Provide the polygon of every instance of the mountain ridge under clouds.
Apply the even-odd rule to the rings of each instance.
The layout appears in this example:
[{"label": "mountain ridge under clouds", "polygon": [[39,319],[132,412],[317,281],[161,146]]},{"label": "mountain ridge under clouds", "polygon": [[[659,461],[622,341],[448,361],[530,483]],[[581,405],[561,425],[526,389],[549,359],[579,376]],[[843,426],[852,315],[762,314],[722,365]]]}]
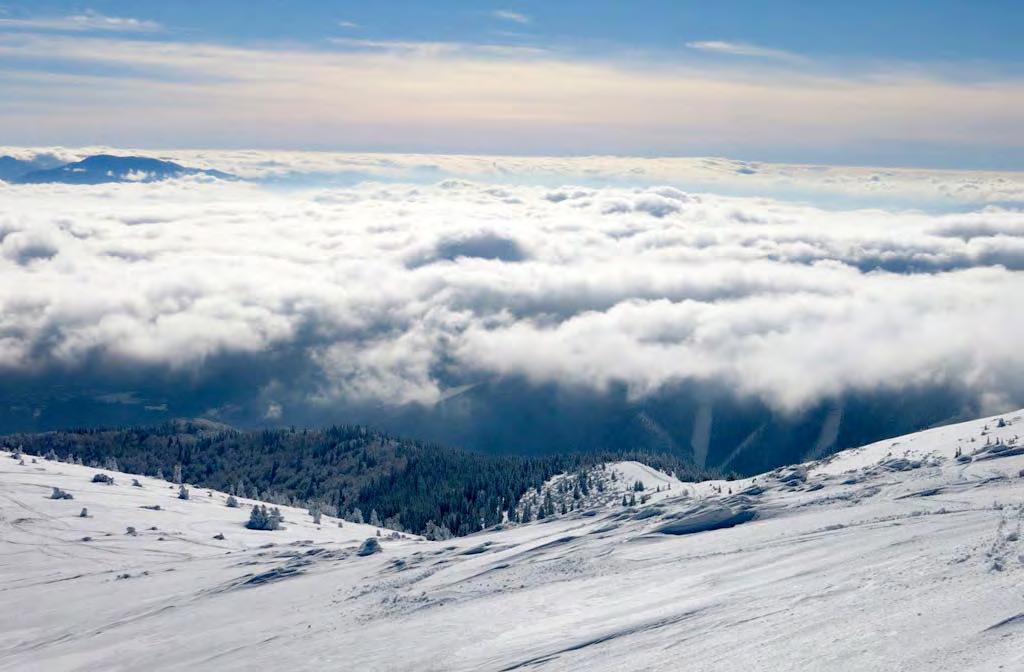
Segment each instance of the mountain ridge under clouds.
[{"label": "mountain ridge under clouds", "polygon": [[41,167],[34,161],[21,160],[8,156],[0,157],[0,178],[16,184],[39,184],[56,183],[88,185],[127,182],[151,182],[195,175],[205,175],[220,179],[233,179],[232,175],[216,170],[189,168],[176,163],[143,156],[122,156],[106,154],[89,155],[80,160],[53,167]]}]

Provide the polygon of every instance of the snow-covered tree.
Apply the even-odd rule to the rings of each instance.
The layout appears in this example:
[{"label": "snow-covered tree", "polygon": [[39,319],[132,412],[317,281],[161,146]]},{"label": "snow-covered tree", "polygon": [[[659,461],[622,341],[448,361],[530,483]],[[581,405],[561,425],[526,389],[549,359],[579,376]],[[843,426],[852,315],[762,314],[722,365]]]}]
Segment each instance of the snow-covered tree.
[{"label": "snow-covered tree", "polygon": [[450,539],[452,535],[449,529],[443,525],[439,527],[432,519],[425,524],[425,537],[429,540],[438,541]]},{"label": "snow-covered tree", "polygon": [[250,514],[250,518],[245,527],[255,530],[267,530],[271,531],[280,529],[280,525],[284,518],[276,507],[270,510],[264,505],[255,505]]}]

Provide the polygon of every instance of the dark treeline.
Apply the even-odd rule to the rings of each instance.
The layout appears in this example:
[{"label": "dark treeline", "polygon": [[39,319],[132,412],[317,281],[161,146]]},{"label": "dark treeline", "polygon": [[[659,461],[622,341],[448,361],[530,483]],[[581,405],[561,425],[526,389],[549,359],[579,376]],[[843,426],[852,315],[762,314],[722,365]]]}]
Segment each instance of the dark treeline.
[{"label": "dark treeline", "polygon": [[532,457],[479,454],[395,437],[358,426],[334,426],[322,429],[287,429],[240,431],[208,421],[176,421],[157,426],[104,429],[82,429],[0,437],[0,446],[9,449],[20,447],[26,451],[124,471],[173,479],[179,470],[183,482],[280,504],[311,507],[333,514],[422,533],[429,522],[461,536],[501,522],[505,511],[513,510],[520,497],[555,474],[578,470],[610,460],[637,460],[686,480],[714,477],[715,473],[699,470],[676,455],[629,451]]}]

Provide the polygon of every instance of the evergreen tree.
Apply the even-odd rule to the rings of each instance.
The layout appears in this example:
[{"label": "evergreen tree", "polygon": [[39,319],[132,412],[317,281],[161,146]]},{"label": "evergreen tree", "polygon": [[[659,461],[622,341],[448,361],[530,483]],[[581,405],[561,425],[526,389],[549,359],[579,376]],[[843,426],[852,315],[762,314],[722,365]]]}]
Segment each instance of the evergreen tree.
[{"label": "evergreen tree", "polygon": [[246,525],[247,528],[255,530],[263,530],[272,531],[280,529],[283,518],[276,507],[269,510],[266,505],[254,505],[250,513],[250,518]]}]

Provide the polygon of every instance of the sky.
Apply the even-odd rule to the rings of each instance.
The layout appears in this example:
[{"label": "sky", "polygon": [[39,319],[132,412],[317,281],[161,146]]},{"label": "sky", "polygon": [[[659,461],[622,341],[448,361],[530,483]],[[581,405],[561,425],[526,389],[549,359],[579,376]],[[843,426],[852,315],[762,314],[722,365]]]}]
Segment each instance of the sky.
[{"label": "sky", "polygon": [[699,2],[641,0],[636,2],[268,2],[7,2],[0,3],[0,143],[10,145],[97,145],[150,148],[200,147],[554,155],[721,156],[770,161],[959,168],[1024,169],[1024,10],[1018,2],[953,0],[886,2]]}]

